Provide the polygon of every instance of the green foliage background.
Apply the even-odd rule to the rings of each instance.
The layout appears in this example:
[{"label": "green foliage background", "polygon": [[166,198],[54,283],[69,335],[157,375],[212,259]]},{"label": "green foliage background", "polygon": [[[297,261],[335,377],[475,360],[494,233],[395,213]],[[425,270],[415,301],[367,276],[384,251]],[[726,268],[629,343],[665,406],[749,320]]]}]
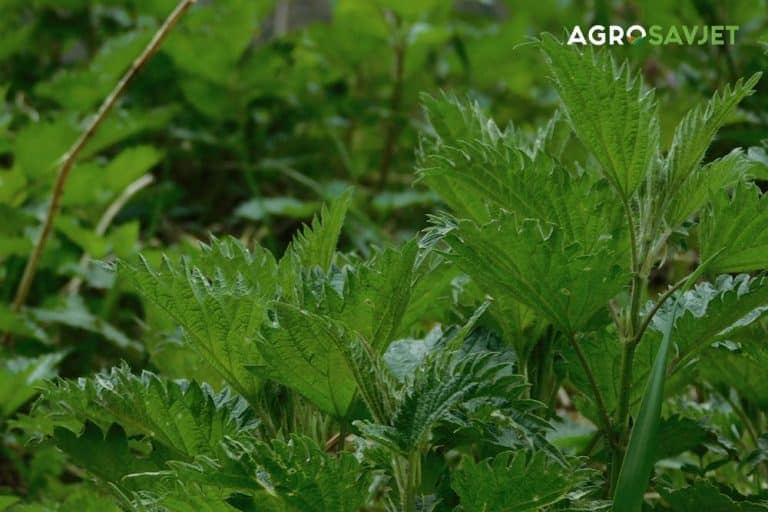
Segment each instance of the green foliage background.
[{"label": "green foliage background", "polygon": [[[316,442],[339,432],[362,432],[407,460],[414,447],[424,448],[423,494],[448,496],[458,503],[420,503],[419,507],[458,505],[476,511],[496,500],[518,510],[551,509],[566,495],[572,511],[605,505],[569,494],[581,482],[586,496],[600,485],[591,471],[605,461],[594,435],[594,404],[579,392],[587,377],[567,368],[575,356],[556,332],[590,329],[612,295],[613,283],[590,284],[568,314],[540,322],[538,304],[505,303],[494,276],[473,274],[474,254],[447,267],[432,261],[411,240],[429,226],[428,216],[450,210],[463,219],[443,241],[456,252],[475,234],[469,220],[484,224],[483,212],[461,209],[471,187],[452,197],[439,175],[415,172],[431,163],[425,144],[435,127],[422,108],[441,109],[442,92],[473,100],[479,116],[514,125],[521,138],[533,137],[559,107],[558,93],[534,37],[578,24],[735,24],[741,27],[735,47],[611,47],[616,61],[626,60],[657,93],[661,150],[670,149],[678,120],[727,84],[767,69],[768,5],[765,1],[611,1],[337,0],[333,1],[199,0],[130,87],[79,160],[66,187],[61,210],[23,315],[8,309],[48,203],[57,163],[87,120],[177,2],[169,0],[0,0],[0,331],[13,333],[14,346],[0,351],[0,510],[116,510],[141,503],[148,509],[195,510],[225,502],[206,488],[185,498],[164,488],[160,503],[141,495],[141,479],[115,482],[119,460],[136,473],[167,471],[166,460],[182,460],[189,483],[207,469],[201,458],[220,456],[224,437],[228,455],[244,449],[232,473],[254,472],[269,458],[273,475],[286,474],[305,456],[307,480],[325,474],[326,489],[302,489],[306,496],[321,496],[317,510],[345,510],[332,483],[362,473],[358,464],[381,465],[376,452],[362,463],[349,454],[329,459]],[[671,363],[696,374],[694,386],[677,375],[682,392],[665,405],[655,506],[679,512],[720,500],[722,510],[765,510],[766,505],[743,501],[746,495],[764,498],[768,450],[764,343],[735,347],[741,339],[766,339],[764,318],[724,334],[742,316],[767,304],[763,284],[726,277],[688,292],[681,346],[696,347],[715,333],[720,352],[692,370],[683,352]],[[508,357],[551,364],[525,375],[531,388],[524,394],[497,361],[437,361],[424,371],[440,375],[498,373],[510,409],[528,411],[530,397],[544,403],[557,428],[545,443],[536,418],[518,418],[537,449],[535,456],[480,446],[451,482],[440,478],[455,453],[437,454],[426,439],[471,436],[471,421],[452,420],[421,432],[406,421],[413,411],[433,411],[429,375],[414,384],[391,383],[400,402],[382,405],[382,416],[356,414],[355,390],[311,374],[314,359],[292,371],[309,376],[305,387],[286,393],[296,377],[272,370],[256,345],[267,342],[281,349],[277,358],[294,354],[296,339],[309,332],[329,348],[341,334],[370,340],[374,352],[398,368],[419,368],[415,339],[438,345],[470,335],[487,292],[496,299],[469,339],[474,343],[501,344]],[[297,290],[276,312],[282,318],[296,316],[297,333],[268,332],[245,353],[235,336],[256,340],[258,325],[236,333],[199,326],[189,309],[152,300],[190,285],[190,294],[211,292],[183,278],[190,267],[212,271],[211,255],[198,249],[211,236],[231,235],[255,252],[243,255],[235,242],[214,243],[211,251],[251,273],[222,276],[221,316],[255,310],[273,287]],[[712,236],[687,236],[686,226],[669,234],[664,263],[651,269],[649,296],[682,278],[723,241],[766,240],[761,225],[733,240],[724,235],[765,214],[765,199],[751,187],[714,202],[712,218],[700,221]],[[744,147],[750,172],[760,188],[768,178],[768,81],[762,80],[727,118],[703,157],[705,165]],[[189,440],[166,437],[149,457],[131,457],[150,446],[121,422],[148,400],[144,386],[159,406],[197,419],[201,402],[217,421],[219,437]],[[334,289],[342,278],[294,283],[287,275],[312,263],[330,275],[344,263],[356,268],[345,309],[302,288]],[[523,471],[553,475],[535,494],[553,493],[554,501],[523,505],[519,496],[495,496],[500,488],[517,488]],[[684,328],[716,296],[720,304],[752,292],[733,321]],[[266,430],[285,439],[245,450],[254,423],[243,410],[242,399],[275,421]],[[582,344],[607,376],[620,350],[598,329]],[[54,420],[35,425],[44,415],[28,416],[41,384],[57,375],[71,380],[116,367],[98,380],[50,384],[39,406]],[[713,259],[712,272],[753,271],[748,262],[767,247],[764,241],[751,253]],[[602,164],[599,149],[570,142],[563,147],[563,159],[586,162],[591,151]],[[234,498],[225,505],[243,510],[311,510],[303,503],[243,505]],[[139,252],[153,269],[172,268],[177,279],[159,284],[140,272]],[[360,497],[401,483],[377,478],[342,491]],[[295,232],[332,201],[323,221],[291,242]],[[591,199],[607,193],[586,181],[566,184]],[[727,226],[718,214],[742,200],[748,207]],[[268,491],[295,497],[296,482],[287,476]],[[123,386],[121,400],[105,398],[98,386]],[[680,199],[678,225],[699,208]],[[655,352],[640,357],[640,378],[647,378]],[[191,352],[179,326],[192,335],[206,356]],[[351,355],[318,350],[330,366]],[[551,440],[569,461],[543,456]],[[581,467],[571,456],[593,454],[597,463]],[[66,394],[88,411],[75,420]],[[131,261],[117,274],[99,262]],[[312,232],[337,232],[319,248]],[[98,446],[105,460],[77,459]],[[445,462],[430,475],[429,458],[445,455]],[[267,379],[273,403],[258,403]],[[262,362],[247,369],[231,364],[233,359]],[[375,325],[398,306],[392,325]],[[178,377],[212,386],[174,384]],[[657,346],[663,325],[649,331]],[[619,397],[605,384],[610,407]],[[613,279],[621,283],[627,269],[617,269]],[[499,391],[471,388],[480,397]],[[241,397],[221,390],[226,381]],[[479,190],[478,205],[493,192]],[[231,483],[236,497],[248,490]],[[523,275],[548,272],[532,266]],[[383,354],[392,339],[402,344]]]}]

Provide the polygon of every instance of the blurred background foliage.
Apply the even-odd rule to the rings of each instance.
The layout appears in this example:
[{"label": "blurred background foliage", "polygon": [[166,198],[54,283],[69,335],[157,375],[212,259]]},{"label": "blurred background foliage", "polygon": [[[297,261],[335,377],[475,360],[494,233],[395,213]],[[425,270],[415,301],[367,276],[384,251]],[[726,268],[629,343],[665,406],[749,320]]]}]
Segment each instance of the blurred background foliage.
[{"label": "blurred background foliage", "polygon": [[[8,308],[48,203],[56,165],[87,120],[175,5],[175,0],[0,0],[0,330],[14,333],[15,349],[0,354],[0,490],[11,488],[32,498],[64,496],[66,461],[51,448],[29,451],[7,426],[7,420],[34,396],[36,383],[50,375],[79,376],[127,359],[134,368],[157,368],[170,375],[204,376],[205,369],[186,359],[173,325],[134,296],[95,260],[134,257],[140,248],[148,256],[195,251],[199,240],[226,233],[280,252],[300,223],[311,218],[321,204],[353,185],[355,194],[343,246],[366,253],[372,245],[405,239],[425,227],[425,214],[440,208],[435,196],[415,181],[414,164],[422,118],[419,93],[444,91],[474,98],[499,121],[530,131],[550,116],[557,101],[538,51],[528,42],[544,30],[560,35],[575,24],[740,25],[736,46],[653,47],[646,45],[611,48],[618,59],[627,58],[657,90],[666,144],[680,115],[729,82],[767,68],[764,42],[768,37],[768,2],[761,0],[612,1],[608,0],[199,0],[125,94],[80,159],[67,186],[60,215],[23,315],[13,315]],[[762,80],[758,93],[745,101],[740,112],[720,134],[709,160],[743,145],[764,164],[768,124],[768,81]],[[78,507],[75,492],[58,511]]]}]

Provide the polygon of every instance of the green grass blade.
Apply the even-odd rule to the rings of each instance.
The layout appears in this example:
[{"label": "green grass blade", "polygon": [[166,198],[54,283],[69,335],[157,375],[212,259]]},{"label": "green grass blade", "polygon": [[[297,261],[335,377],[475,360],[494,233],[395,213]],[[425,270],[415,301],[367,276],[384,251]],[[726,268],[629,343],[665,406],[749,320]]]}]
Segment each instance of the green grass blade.
[{"label": "green grass blade", "polygon": [[664,326],[663,337],[643,397],[637,419],[630,436],[628,448],[619,475],[613,505],[613,512],[640,512],[644,496],[655,460],[654,448],[659,428],[671,334],[678,313],[681,297],[697,280],[704,272],[709,263],[714,257],[714,255],[699,266],[689,277],[678,293],[668,324]]}]

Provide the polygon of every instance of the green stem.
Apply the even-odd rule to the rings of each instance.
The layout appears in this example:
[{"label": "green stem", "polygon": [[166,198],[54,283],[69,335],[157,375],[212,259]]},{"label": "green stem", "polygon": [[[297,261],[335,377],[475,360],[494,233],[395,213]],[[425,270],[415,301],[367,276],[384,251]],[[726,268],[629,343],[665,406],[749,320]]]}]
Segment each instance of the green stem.
[{"label": "green stem", "polygon": [[594,374],[586,356],[583,351],[580,344],[575,335],[571,335],[570,341],[584,370],[594,395],[595,402],[597,406],[602,428],[608,442],[612,447],[616,448],[616,441],[612,423],[600,389]]},{"label": "green stem", "polygon": [[655,315],[658,311],[668,299],[688,281],[688,276],[687,276],[677,282],[658,298],[654,305],[644,318],[637,331],[633,333],[633,343],[636,344],[640,342],[644,333],[647,329]]},{"label": "green stem", "polygon": [[641,259],[638,253],[637,239],[632,211],[628,198],[621,196],[629,231],[631,248],[631,263],[632,277],[629,316],[625,322],[622,337],[623,349],[620,370],[620,383],[616,413],[614,420],[614,424],[618,432],[618,441],[613,447],[609,472],[609,496],[613,494],[623,459],[629,432],[629,407],[632,385],[634,356],[636,347],[637,334],[640,330],[640,309],[645,281],[640,272]]},{"label": "green stem", "polygon": [[400,117],[403,95],[406,43],[400,32],[400,20],[394,15],[393,22],[395,33],[393,47],[393,78],[392,91],[389,101],[389,118],[386,125],[382,153],[379,168],[379,180],[378,187],[380,191],[386,187],[401,127]]},{"label": "green stem", "polygon": [[420,462],[420,451],[417,448],[409,453],[407,457],[397,455],[393,462],[395,477],[400,497],[400,510],[407,512],[416,512],[416,495],[418,486],[421,479]]},{"label": "green stem", "polygon": [[633,372],[633,366],[636,344],[628,341],[624,343],[621,361],[620,372],[620,388],[615,419],[615,424],[618,431],[619,438],[611,455],[609,486],[609,495],[613,494],[623,460],[629,433],[629,427],[628,423],[629,415],[629,404],[631,395]]}]

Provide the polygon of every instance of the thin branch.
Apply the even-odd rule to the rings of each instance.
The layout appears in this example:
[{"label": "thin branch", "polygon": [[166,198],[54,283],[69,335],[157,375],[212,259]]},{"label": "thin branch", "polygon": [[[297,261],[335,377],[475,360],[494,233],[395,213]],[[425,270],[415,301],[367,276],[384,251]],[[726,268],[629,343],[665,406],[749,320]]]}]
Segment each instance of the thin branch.
[{"label": "thin branch", "polygon": [[[38,239],[28,260],[21,280],[15,295],[11,308],[13,312],[19,312],[26,301],[41,257],[52,230],[54,222],[60,208],[60,203],[69,174],[80,153],[91,139],[100,125],[114,106],[131,81],[159,48],[163,41],[185,12],[194,4],[197,0],[181,0],[165,21],[139,56],[135,59],[130,67],[101,105],[85,129],[63,157],[57,173],[50,204]],[[12,341],[10,331],[4,335],[4,344],[10,345]]]},{"label": "thin branch", "polygon": [[580,344],[575,335],[571,335],[570,341],[584,370],[593,392],[599,415],[602,423],[602,427],[609,444],[614,447],[617,445],[609,414],[593,371],[582,349]]},{"label": "thin branch", "polygon": [[686,278],[681,279],[660,296],[651,309],[646,315],[642,323],[633,337],[632,342],[635,345],[639,343],[644,333],[649,326],[655,315],[658,311],[669,298],[687,282],[689,276],[684,277]]}]

